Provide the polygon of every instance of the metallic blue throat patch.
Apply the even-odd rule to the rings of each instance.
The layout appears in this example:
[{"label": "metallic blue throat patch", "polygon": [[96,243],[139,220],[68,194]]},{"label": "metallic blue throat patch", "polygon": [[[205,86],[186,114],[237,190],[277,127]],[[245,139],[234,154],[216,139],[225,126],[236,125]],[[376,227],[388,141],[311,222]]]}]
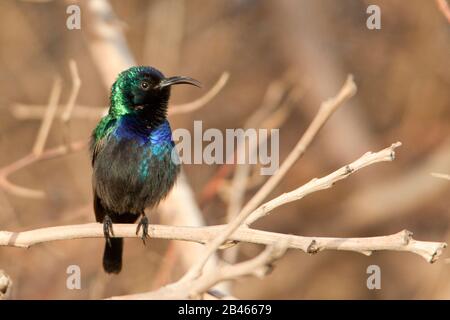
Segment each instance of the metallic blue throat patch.
[{"label": "metallic blue throat patch", "polygon": [[141,148],[135,151],[141,153],[140,162],[138,166],[139,176],[142,180],[148,177],[152,166],[155,166],[155,170],[158,170],[158,163],[168,157],[170,158],[174,145],[172,138],[172,133],[170,125],[167,120],[157,127],[153,129],[149,128],[142,128],[142,124],[138,123],[136,119],[124,116],[118,122],[116,128],[113,132],[114,138],[120,140],[130,140],[137,142],[137,146]]}]

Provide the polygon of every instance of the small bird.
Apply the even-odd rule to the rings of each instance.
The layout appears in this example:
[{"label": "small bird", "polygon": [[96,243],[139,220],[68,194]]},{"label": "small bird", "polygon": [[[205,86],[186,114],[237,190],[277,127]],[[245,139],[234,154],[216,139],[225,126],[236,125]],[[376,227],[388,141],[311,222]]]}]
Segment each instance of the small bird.
[{"label": "small bird", "polygon": [[155,68],[144,66],[136,66],[121,72],[111,89],[109,112],[100,120],[91,137],[91,145],[93,176],[92,180],[96,221],[103,224],[103,230],[106,241],[103,258],[103,268],[108,273],[120,273],[122,265],[123,238],[113,238],[113,223],[134,223],[140,218],[136,231],[137,235],[142,227],[142,239],[144,243],[148,233],[149,220],[144,212],[145,208],[155,207],[166,196],[173,186],[179,173],[180,168],[174,148],[171,128],[167,118],[168,102],[172,85],[187,84],[201,87],[197,80],[188,77],[176,76],[167,78]]}]

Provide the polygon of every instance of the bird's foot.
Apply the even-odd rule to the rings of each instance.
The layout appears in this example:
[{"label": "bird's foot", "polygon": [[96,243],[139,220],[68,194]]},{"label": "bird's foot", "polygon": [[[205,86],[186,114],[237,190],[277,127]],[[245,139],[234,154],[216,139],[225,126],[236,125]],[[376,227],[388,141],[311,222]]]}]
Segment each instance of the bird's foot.
[{"label": "bird's foot", "polygon": [[109,215],[105,215],[104,219],[103,220],[103,231],[105,239],[109,246],[111,246],[111,240],[110,242],[111,235],[114,236],[112,219],[111,219]]},{"label": "bird's foot", "polygon": [[149,221],[147,217],[148,216],[143,215],[140,220],[137,226],[136,233],[137,236],[142,226],[142,234],[141,238],[145,246],[145,241],[148,236],[148,231]]}]

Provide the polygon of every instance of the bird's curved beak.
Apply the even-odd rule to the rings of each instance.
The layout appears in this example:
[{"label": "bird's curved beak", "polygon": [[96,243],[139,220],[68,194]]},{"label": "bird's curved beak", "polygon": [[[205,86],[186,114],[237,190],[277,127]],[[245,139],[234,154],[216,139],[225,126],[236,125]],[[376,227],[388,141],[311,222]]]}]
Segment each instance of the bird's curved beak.
[{"label": "bird's curved beak", "polygon": [[162,88],[178,84],[187,84],[195,86],[200,88],[201,87],[201,83],[193,78],[181,76],[176,76],[167,78],[161,80],[159,84],[155,87],[158,88]]}]

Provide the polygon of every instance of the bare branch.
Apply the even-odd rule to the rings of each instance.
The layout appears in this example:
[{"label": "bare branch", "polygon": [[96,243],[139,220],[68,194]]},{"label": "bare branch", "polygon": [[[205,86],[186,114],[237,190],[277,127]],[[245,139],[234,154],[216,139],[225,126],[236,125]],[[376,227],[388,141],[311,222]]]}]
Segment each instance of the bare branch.
[{"label": "bare branch", "polygon": [[262,205],[252,213],[250,215],[245,221],[246,226],[267,215],[274,209],[280,206],[293,201],[299,200],[311,193],[330,188],[338,181],[346,178],[353,173],[365,167],[379,162],[390,161],[394,160],[395,156],[395,148],[401,146],[401,142],[398,142],[393,144],[389,147],[375,153],[369,152],[350,164],[344,166],[330,174],[321,178],[315,178],[302,186],[290,192],[285,193],[274,199]]},{"label": "bare branch", "polygon": [[[412,239],[412,233],[405,230],[395,234],[387,236],[356,238],[312,237],[306,237],[258,230],[241,226],[228,239],[232,242],[241,242],[265,245],[272,245],[281,241],[289,240],[289,248],[302,250],[307,253],[315,253],[325,250],[351,251],[369,255],[374,251],[386,250],[411,252],[420,255],[429,262],[434,262],[440,255],[442,250],[446,247],[445,243],[437,242],[419,241]],[[104,238],[102,225],[98,223],[89,223],[87,224],[71,225],[43,228],[19,232],[0,231],[0,246],[6,246],[28,248],[34,245],[55,241],[90,238]],[[149,238],[185,241],[206,244],[213,239],[225,229],[227,225],[200,227],[190,227],[159,225],[149,225]],[[136,226],[132,224],[114,224],[114,237],[135,238],[141,236],[136,234]]]},{"label": "bare branch", "polygon": [[446,180],[450,180],[450,176],[449,174],[437,173],[431,173],[432,176],[438,178],[444,179]]}]

